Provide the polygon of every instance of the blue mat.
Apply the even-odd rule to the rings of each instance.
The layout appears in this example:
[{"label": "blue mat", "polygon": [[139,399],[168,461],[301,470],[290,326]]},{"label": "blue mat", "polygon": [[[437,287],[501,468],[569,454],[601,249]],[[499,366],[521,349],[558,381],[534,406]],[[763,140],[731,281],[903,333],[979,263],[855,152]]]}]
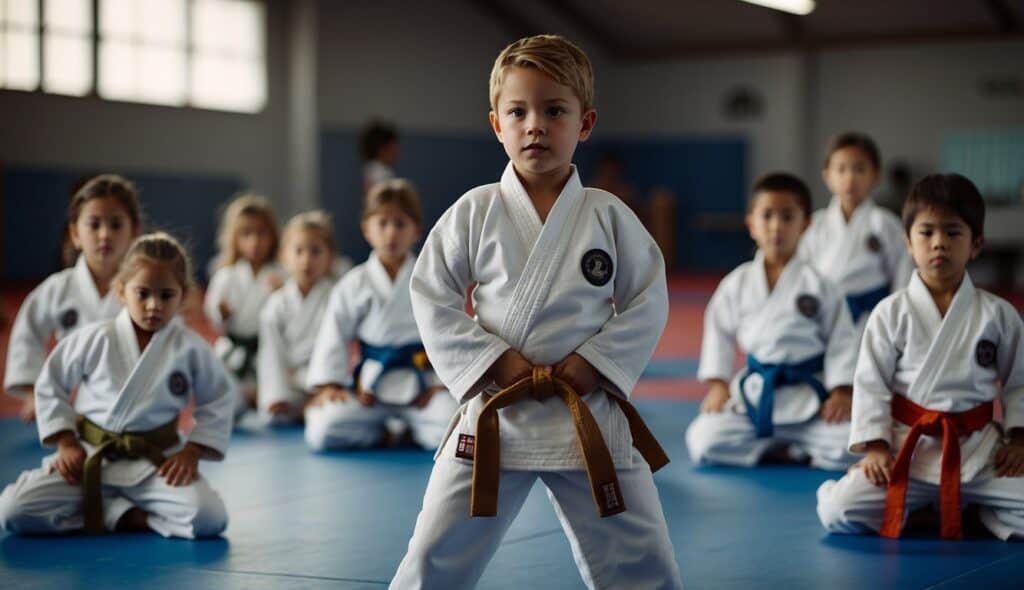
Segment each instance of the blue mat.
[{"label": "blue mat", "polygon": [[[225,464],[202,463],[203,470],[225,497],[232,519],[224,539],[190,542],[143,534],[88,537],[27,538],[0,535],[0,587],[44,589],[91,588],[201,589],[384,588],[404,553],[431,467],[431,454],[413,449],[315,455],[306,450],[299,429],[264,431],[255,429],[237,433]],[[953,543],[925,537],[893,541],[870,537],[827,536],[821,529],[814,511],[814,491],[821,482],[838,474],[787,466],[770,466],[752,470],[693,467],[685,456],[682,433],[698,407],[694,402],[640,401],[638,406],[674,461],[655,476],[686,585],[691,588],[749,589],[756,588],[1020,588],[1024,579],[1024,545],[982,538]],[[567,542],[541,487],[536,487],[485,574],[479,588],[536,590],[582,588]],[[24,469],[36,466],[45,452],[37,445],[35,430],[9,419],[0,421],[0,482],[9,483]]]}]

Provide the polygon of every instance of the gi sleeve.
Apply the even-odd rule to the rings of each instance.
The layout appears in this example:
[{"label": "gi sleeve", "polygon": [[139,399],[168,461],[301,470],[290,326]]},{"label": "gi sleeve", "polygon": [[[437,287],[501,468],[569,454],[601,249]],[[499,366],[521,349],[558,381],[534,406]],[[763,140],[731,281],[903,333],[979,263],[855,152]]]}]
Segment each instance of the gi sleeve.
[{"label": "gi sleeve", "polygon": [[195,407],[192,414],[196,424],[186,440],[204,446],[208,450],[203,459],[220,460],[224,457],[233,425],[233,415],[237,396],[241,395],[236,382],[228,373],[223,364],[209,345],[196,336],[192,345],[191,368]]},{"label": "gi sleeve", "polygon": [[701,356],[697,374],[698,379],[705,382],[714,379],[720,379],[727,382],[731,379],[736,348],[736,340],[739,305],[735,293],[738,274],[734,272],[721,281],[704,311]]},{"label": "gi sleeve", "polygon": [[90,355],[88,348],[90,331],[81,330],[61,340],[46,360],[35,384],[35,397],[36,419],[41,443],[45,446],[55,446],[55,441],[49,439],[58,433],[67,430],[77,433],[76,414],[70,399],[71,391],[80,384],[85,373],[85,364]]},{"label": "gi sleeve", "polygon": [[347,388],[353,385],[349,367],[348,350],[348,343],[355,339],[359,325],[365,314],[358,291],[358,275],[348,274],[332,290],[313,349],[307,371],[307,388],[312,389],[331,384],[337,384]]},{"label": "gi sleeve", "polygon": [[1002,398],[1004,428],[1006,432],[1014,428],[1024,428],[1024,346],[1022,346],[1022,335],[1024,328],[1020,315],[1008,304],[1001,302],[1000,313],[1003,330],[997,350],[997,368],[1000,381],[1003,383]]},{"label": "gi sleeve", "polygon": [[623,398],[628,398],[648,363],[667,322],[668,312],[668,298],[664,260],[657,244],[632,212],[623,206],[614,210],[612,228],[615,244],[614,297],[616,312],[600,331],[585,341],[576,351],[600,372],[613,392]]},{"label": "gi sleeve", "polygon": [[858,356],[858,332],[854,325],[847,305],[838,288],[828,282],[823,290],[823,300],[822,321],[823,338],[826,343],[824,385],[828,391],[840,386],[849,386],[853,385]]},{"label": "gi sleeve", "polygon": [[284,336],[285,320],[281,313],[281,304],[284,300],[275,293],[261,312],[260,321],[258,357],[258,399],[260,408],[264,409],[280,401],[289,401],[293,398],[291,380],[289,379],[288,346]]},{"label": "gi sleeve", "polygon": [[47,341],[52,333],[57,329],[52,313],[55,306],[51,293],[52,289],[50,284],[44,283],[29,293],[18,312],[10,334],[4,376],[4,388],[9,395],[23,399],[39,377],[47,357],[46,350]]},{"label": "gi sleeve", "polygon": [[896,325],[897,299],[887,299],[877,306],[870,314],[861,344],[854,377],[851,427],[849,445],[851,452],[864,453],[867,441],[882,440],[892,445],[891,386],[895,373],[898,353],[892,328]]},{"label": "gi sleeve", "polygon": [[487,383],[484,377],[491,366],[511,346],[501,338],[485,330],[465,310],[466,294],[474,279],[468,245],[461,240],[468,234],[468,220],[459,218],[457,204],[444,214],[430,233],[415,264],[410,282],[410,294],[414,314],[421,338],[434,370],[455,398],[462,403],[483,390]]}]

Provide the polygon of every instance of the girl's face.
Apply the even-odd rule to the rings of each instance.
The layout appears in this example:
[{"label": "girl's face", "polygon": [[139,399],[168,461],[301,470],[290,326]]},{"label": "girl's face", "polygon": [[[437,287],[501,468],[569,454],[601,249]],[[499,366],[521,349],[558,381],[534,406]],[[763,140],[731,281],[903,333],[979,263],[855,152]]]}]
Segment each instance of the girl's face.
[{"label": "girl's face", "polygon": [[361,224],[365,238],[382,261],[388,263],[397,263],[404,259],[420,236],[420,229],[418,224],[396,204],[388,203],[379,207],[376,212],[365,219]]},{"label": "girl's face", "polygon": [[841,199],[855,205],[863,201],[874,187],[878,180],[879,171],[865,152],[860,148],[853,146],[848,146],[835,151],[829,157],[827,166],[823,171],[823,178],[830,191]]},{"label": "girl's face", "polygon": [[174,274],[169,265],[154,261],[144,260],[139,262],[133,274],[124,282],[118,284],[118,295],[128,312],[133,322],[139,329],[152,333],[162,328],[173,318],[180,308],[183,300],[184,288]]},{"label": "girl's face", "polygon": [[263,264],[268,260],[274,239],[273,233],[270,226],[262,216],[256,215],[243,215],[238,219],[235,235],[236,245],[239,255],[248,262],[255,264]]},{"label": "girl's face", "polygon": [[128,212],[115,197],[99,197],[88,200],[82,207],[77,218],[70,226],[70,235],[74,247],[81,251],[89,268],[96,274],[110,276],[116,271],[129,247],[138,234],[138,229],[132,221]]},{"label": "girl's face", "polygon": [[296,230],[287,238],[284,250],[284,257],[286,265],[301,288],[307,288],[311,286],[328,272],[332,263],[333,253],[319,232],[312,230]]},{"label": "girl's face", "polygon": [[795,253],[801,236],[810,223],[795,194],[785,191],[760,191],[755,197],[746,221],[751,236],[768,259],[774,261],[789,260]]}]

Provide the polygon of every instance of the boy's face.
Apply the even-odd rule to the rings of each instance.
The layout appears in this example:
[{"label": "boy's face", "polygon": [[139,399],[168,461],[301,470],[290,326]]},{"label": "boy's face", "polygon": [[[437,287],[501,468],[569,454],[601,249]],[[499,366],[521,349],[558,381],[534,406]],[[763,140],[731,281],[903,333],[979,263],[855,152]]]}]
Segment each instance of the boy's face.
[{"label": "boy's face", "polygon": [[858,204],[865,199],[878,180],[878,171],[866,153],[858,147],[850,146],[835,151],[828,159],[828,165],[823,171],[823,178],[830,191],[842,199]]},{"label": "boy's face", "polygon": [[809,224],[809,220],[799,203],[797,196],[787,191],[760,191],[755,195],[751,209],[746,218],[746,223],[751,236],[768,259],[775,261],[790,259],[795,252],[801,236]]},{"label": "boy's face", "polygon": [[955,212],[941,208],[928,207],[918,212],[907,236],[907,245],[922,278],[928,285],[959,283],[965,270],[967,263],[979,254],[983,244],[982,236],[973,237],[970,228]]},{"label": "boy's face", "polygon": [[568,172],[577,143],[588,138],[596,121],[595,109],[582,110],[581,102],[569,86],[561,84],[534,68],[512,67],[507,70],[497,102],[497,110],[490,113],[490,121],[499,141],[521,176],[538,178],[548,175],[562,175]]}]

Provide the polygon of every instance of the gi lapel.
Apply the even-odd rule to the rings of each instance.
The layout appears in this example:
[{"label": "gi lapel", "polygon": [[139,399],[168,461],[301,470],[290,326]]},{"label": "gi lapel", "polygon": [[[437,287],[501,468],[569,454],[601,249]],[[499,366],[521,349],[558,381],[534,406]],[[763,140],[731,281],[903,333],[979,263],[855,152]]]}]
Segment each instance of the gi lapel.
[{"label": "gi lapel", "polygon": [[176,317],[153,335],[145,350],[140,353],[136,334],[127,310],[122,310],[115,320],[116,347],[122,367],[121,375],[126,375],[113,408],[110,410],[108,430],[119,432],[123,431],[131,417],[133,409],[142,399],[151,394],[154,380],[161,376],[161,364],[165,359],[165,349],[170,334],[180,328],[180,317]]},{"label": "gi lapel", "polygon": [[930,395],[943,373],[943,367],[951,363],[955,366],[960,363],[949,357],[960,349],[957,344],[961,339],[961,328],[969,316],[974,301],[975,289],[969,277],[965,272],[963,280],[944,318],[940,314],[930,293],[917,273],[915,271],[906,292],[910,302],[910,313],[914,314],[914,320],[924,328],[924,333],[931,341],[927,354],[921,365],[917,376],[909,387],[906,396],[920,405],[927,406]]},{"label": "gi lapel", "polygon": [[502,198],[520,235],[530,252],[525,266],[522,270],[500,331],[501,336],[516,350],[523,350],[535,316],[544,303],[556,279],[555,272],[560,268],[562,260],[574,234],[573,230],[585,200],[585,192],[575,168],[545,221],[531,244],[530,239],[539,222],[535,207],[516,175],[510,164],[502,178],[501,187]]}]

